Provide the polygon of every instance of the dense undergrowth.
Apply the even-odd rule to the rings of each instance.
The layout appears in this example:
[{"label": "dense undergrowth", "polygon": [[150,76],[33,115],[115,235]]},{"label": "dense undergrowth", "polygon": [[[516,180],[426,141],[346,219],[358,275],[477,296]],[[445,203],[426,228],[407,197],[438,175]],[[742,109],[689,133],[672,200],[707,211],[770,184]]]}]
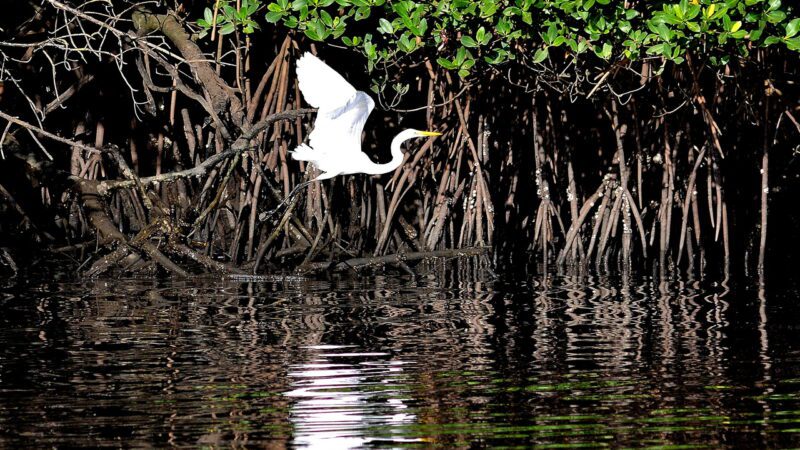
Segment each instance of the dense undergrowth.
[{"label": "dense undergrowth", "polygon": [[[2,234],[8,247],[35,240],[93,276],[110,272],[166,270],[181,275],[198,271],[241,272],[344,270],[384,263],[408,272],[416,259],[464,253],[490,255],[493,262],[518,267],[528,261],[604,271],[657,267],[661,272],[764,267],[767,251],[792,238],[788,206],[797,187],[794,157],[800,143],[798,76],[800,19],[788,2],[752,0],[660,2],[620,2],[581,0],[455,1],[309,0],[266,2],[244,0],[149,2],[31,1],[0,20],[3,91],[0,106],[3,128]],[[286,153],[306,137],[314,114],[305,108],[294,77],[294,61],[305,50],[315,51],[360,89],[371,91],[380,105],[367,124],[364,148],[376,161],[386,157],[385,144],[403,127],[438,129],[442,137],[409,149],[407,162],[393,174],[381,177],[351,176],[309,186],[299,200],[261,221],[295,185],[313,175],[313,170],[289,159]],[[776,213],[786,219],[765,230]]]}]

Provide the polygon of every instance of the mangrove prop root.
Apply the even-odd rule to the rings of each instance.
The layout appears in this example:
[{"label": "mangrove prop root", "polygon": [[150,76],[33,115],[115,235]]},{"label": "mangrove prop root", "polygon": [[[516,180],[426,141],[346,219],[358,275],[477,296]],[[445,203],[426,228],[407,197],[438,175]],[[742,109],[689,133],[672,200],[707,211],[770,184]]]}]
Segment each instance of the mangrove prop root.
[{"label": "mangrove prop root", "polygon": [[[727,271],[748,241],[760,270],[768,260],[767,217],[779,210],[769,186],[786,177],[800,125],[796,119],[797,86],[782,80],[798,75],[797,57],[772,47],[752,51],[763,67],[732,64],[714,68],[690,53],[685,64],[671,64],[651,78],[654,62],[625,61],[574,84],[568,73],[552,77],[546,63],[533,68],[510,61],[506,71],[462,80],[422,56],[414,64],[398,63],[395,83],[408,85],[408,93],[387,100],[383,84],[362,146],[372,159],[381,161],[387,136],[401,127],[426,127],[444,133],[435,139],[408,144],[406,163],[389,177],[347,176],[322,185],[307,184],[317,169],[292,160],[287,152],[308,138],[313,110],[305,108],[294,71],[295,59],[309,48],[327,59],[329,49],[312,45],[298,34],[219,35],[213,26],[212,41],[193,36],[188,20],[160,6],[115,10],[116,3],[74,2],[47,0],[24,28],[44,40],[36,43],[1,23],[9,39],[0,47],[6,91],[0,94],[0,149],[4,156],[26,167],[23,175],[9,162],[0,195],[7,217],[0,225],[24,219],[26,233],[86,262],[88,276],[159,267],[179,277],[195,272],[231,273],[303,269],[343,271],[387,264],[404,273],[414,272],[408,261],[493,245],[562,267],[631,268],[634,262],[657,262],[662,272],[720,261]],[[350,69],[364,61],[342,54],[342,69],[359,87],[368,81]],[[97,86],[104,100],[92,103],[88,86]],[[92,241],[97,236],[98,250],[73,243]],[[119,108],[117,93],[134,107]],[[575,61],[577,71],[592,61]],[[66,25],[43,34],[55,22]],[[777,68],[788,76],[776,80]]]}]

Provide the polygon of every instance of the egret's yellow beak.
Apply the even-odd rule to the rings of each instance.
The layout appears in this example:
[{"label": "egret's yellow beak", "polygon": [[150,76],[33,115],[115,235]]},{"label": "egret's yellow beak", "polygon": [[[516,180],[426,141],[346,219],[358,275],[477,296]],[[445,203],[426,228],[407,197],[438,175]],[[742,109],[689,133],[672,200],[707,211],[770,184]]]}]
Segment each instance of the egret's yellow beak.
[{"label": "egret's yellow beak", "polygon": [[419,134],[423,136],[439,136],[443,134],[439,132],[427,131],[420,131]]}]

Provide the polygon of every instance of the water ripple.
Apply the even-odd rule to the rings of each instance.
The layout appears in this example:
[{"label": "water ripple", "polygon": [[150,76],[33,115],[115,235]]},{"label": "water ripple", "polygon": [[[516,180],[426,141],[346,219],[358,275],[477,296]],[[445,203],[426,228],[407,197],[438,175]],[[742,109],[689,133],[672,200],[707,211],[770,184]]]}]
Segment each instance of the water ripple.
[{"label": "water ripple", "polygon": [[172,282],[141,280],[70,282],[50,280],[0,289],[0,447],[162,447],[166,446],[336,448],[614,447],[697,446],[740,448],[790,447],[800,445],[800,309],[796,291],[696,280],[684,281],[585,276],[550,276],[510,282],[486,281],[473,266],[444,271],[433,270],[414,282],[386,277],[316,281],[288,279],[203,279]]}]

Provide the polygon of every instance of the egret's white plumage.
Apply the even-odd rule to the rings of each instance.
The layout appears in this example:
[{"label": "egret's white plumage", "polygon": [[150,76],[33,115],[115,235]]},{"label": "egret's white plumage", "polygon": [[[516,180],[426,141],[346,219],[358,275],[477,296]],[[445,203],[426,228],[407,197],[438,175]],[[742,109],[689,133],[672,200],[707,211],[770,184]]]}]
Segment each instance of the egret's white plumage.
[{"label": "egret's white plumage", "polygon": [[401,145],[404,141],[415,137],[434,136],[440,133],[414,130],[404,130],[393,139],[391,147],[392,160],[385,164],[377,164],[361,151],[361,137],[364,126],[375,105],[374,101],[365,92],[357,90],[338,73],[314,55],[307,52],[297,61],[296,71],[300,89],[306,102],[318,109],[313,131],[309,134],[309,143],[298,146],[292,153],[293,159],[311,162],[322,172],[315,180],[324,180],[338,175],[358,173],[377,174],[391,172],[401,165],[403,160]]}]

